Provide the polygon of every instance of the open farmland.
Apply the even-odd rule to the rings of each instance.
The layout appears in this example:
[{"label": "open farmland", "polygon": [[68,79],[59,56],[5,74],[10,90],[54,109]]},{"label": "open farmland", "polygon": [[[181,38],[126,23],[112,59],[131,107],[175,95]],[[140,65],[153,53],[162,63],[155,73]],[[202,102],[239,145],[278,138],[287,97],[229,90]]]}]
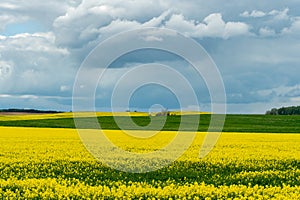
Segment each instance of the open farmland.
[{"label": "open farmland", "polygon": [[[249,131],[224,132],[212,152],[203,159],[198,158],[199,151],[206,132],[198,132],[192,145],[179,159],[172,164],[157,171],[140,174],[122,172],[109,168],[92,157],[83,145],[74,127],[64,128],[63,122],[59,128],[37,128],[36,124],[40,124],[39,120],[45,120],[44,123],[55,125],[54,120],[65,120],[71,118],[31,119],[17,121],[9,120],[19,126],[26,121],[35,128],[29,127],[0,127],[0,198],[17,199],[59,199],[63,198],[84,199],[120,199],[124,198],[135,199],[149,199],[153,197],[163,199],[173,198],[212,199],[300,199],[300,134],[294,134],[299,128],[296,123],[299,117],[284,116],[284,118],[274,116],[266,117],[266,122],[262,120],[265,116],[243,116],[233,115],[226,118],[225,130],[234,130],[240,128],[247,130],[246,121],[256,121],[256,126],[249,127]],[[153,151],[167,144],[176,135],[175,131],[166,130],[148,139],[135,139],[116,129],[110,131],[108,127],[104,132],[113,143],[124,150],[143,153]],[[177,116],[173,117],[168,129],[175,128]],[[144,123],[148,118],[141,116],[136,118],[137,123]],[[271,118],[277,120],[267,127],[259,124],[263,123],[271,122]],[[7,119],[0,125],[12,126]],[[147,135],[147,131],[131,130],[132,132],[137,131],[141,134]],[[282,125],[287,129],[286,133],[277,133],[282,131]],[[113,124],[112,118],[106,118],[107,121]],[[210,115],[203,115],[204,123],[206,119]],[[100,123],[105,119],[100,117]],[[69,122],[64,121],[66,127]],[[262,131],[260,127],[265,127]]]},{"label": "open farmland", "polygon": [[[266,115],[235,115],[231,114],[226,116],[223,132],[249,132],[272,133],[300,133],[300,115],[288,116]],[[72,113],[60,113],[62,114],[42,115],[4,116],[0,116],[0,126],[27,127],[52,128],[76,128]],[[165,117],[161,116],[150,118],[147,113],[132,112],[127,116],[123,113],[117,113],[116,117],[109,113],[96,113],[98,121],[102,129],[113,130],[119,130],[120,128],[114,118],[123,125],[122,129],[131,130],[136,129],[136,126],[126,125],[130,117],[137,125],[138,125],[142,128],[149,124],[151,120],[158,122],[164,120]],[[166,117],[166,122],[164,125],[162,130],[169,131],[174,131],[178,130],[182,116],[180,115],[172,115]],[[76,114],[84,124],[81,128],[92,129],[98,129],[99,127],[95,125],[92,120],[92,113],[79,113],[81,114]],[[211,118],[211,114],[201,114],[198,129],[198,131],[207,131]],[[198,116],[197,115],[188,113],[189,114],[185,115],[187,123],[193,123]],[[189,131],[189,124],[184,124],[186,131]],[[145,127],[146,130],[149,129]]]}]

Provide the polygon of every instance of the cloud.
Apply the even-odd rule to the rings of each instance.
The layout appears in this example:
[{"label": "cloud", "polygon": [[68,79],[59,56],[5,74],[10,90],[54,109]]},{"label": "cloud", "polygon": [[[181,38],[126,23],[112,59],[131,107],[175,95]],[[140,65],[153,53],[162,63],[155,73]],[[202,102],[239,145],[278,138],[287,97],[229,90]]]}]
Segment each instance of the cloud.
[{"label": "cloud", "polygon": [[171,14],[171,10],[167,10],[157,17],[153,17],[153,18],[143,24],[144,27],[160,27],[163,23],[164,20]]},{"label": "cloud", "polygon": [[71,97],[57,96],[49,96],[41,95],[25,94],[13,94],[15,95],[7,94],[0,94],[0,98],[5,99],[64,99],[71,100]]},{"label": "cloud", "polygon": [[182,14],[172,14],[167,20],[167,16],[170,15],[170,11],[162,13],[159,17],[155,17],[148,21],[142,24],[136,21],[121,20],[119,19],[113,21],[108,25],[104,27],[100,28],[98,32],[103,35],[108,34],[110,35],[118,33],[122,31],[129,30],[137,28],[146,27],[155,25],[159,27],[164,27],[176,30],[188,36],[199,38],[208,37],[216,37],[226,39],[236,36],[249,34],[250,27],[246,24],[241,22],[224,22],[220,13],[215,13],[211,14],[204,19],[203,23],[199,23],[194,20],[186,20]]},{"label": "cloud", "polygon": [[60,85],[60,91],[63,92],[70,91],[71,89],[71,87],[66,85],[62,85],[61,87]]},{"label": "cloud", "polygon": [[124,20],[117,19],[117,20],[112,21],[108,26],[102,27],[99,29],[99,33],[102,34],[106,34],[113,35],[121,32],[124,31],[130,30],[141,27],[141,25],[140,23],[136,21],[132,21]]},{"label": "cloud", "polygon": [[17,98],[24,99],[37,99],[40,98],[36,95],[21,95]]},{"label": "cloud", "polygon": [[6,94],[0,94],[0,98],[8,98],[12,97],[12,95]]},{"label": "cloud", "polygon": [[275,88],[273,88],[269,90],[263,90],[259,92],[266,94],[275,93],[276,93],[276,96],[287,97],[300,97],[300,84],[295,84],[297,85],[289,86],[282,86]]},{"label": "cloud", "polygon": [[249,27],[247,24],[240,22],[224,22],[220,13],[213,13],[204,18],[202,24],[194,20],[186,20],[182,14],[176,14],[172,15],[170,19],[166,23],[166,27],[169,28],[174,29],[180,32],[184,33],[189,36],[202,38],[203,37],[218,37],[226,39],[234,36],[241,35],[245,35],[249,33]]},{"label": "cloud", "polygon": [[[221,4],[216,0],[199,2],[195,0],[188,1],[168,0],[133,1],[111,0],[70,0],[66,1],[56,0],[49,1],[29,0],[25,1],[5,0],[0,5],[0,89],[2,97],[0,104],[7,106],[42,107],[64,108],[70,106],[70,98],[75,74],[82,61],[95,46],[108,37],[121,31],[144,27],[158,27],[171,28],[193,38],[205,48],[217,64],[223,76],[228,94],[231,111],[248,112],[268,109],[286,104],[298,102],[298,89],[288,88],[299,85],[299,38],[300,26],[298,2],[294,1],[272,2],[272,5],[261,2],[245,1],[241,2],[237,0]],[[110,82],[123,74],[120,66],[131,67],[136,63],[163,62],[173,67],[178,60],[173,56],[147,51],[143,53],[137,53],[129,58],[117,63],[115,68],[119,68],[118,76],[112,72]],[[140,36],[147,41],[159,42],[166,38],[155,34]],[[281,95],[276,88],[283,86],[289,93]],[[105,93],[111,86],[107,82],[102,89]],[[265,90],[271,90],[269,94],[260,94]],[[35,96],[39,98],[29,98]]]},{"label": "cloud", "polygon": [[292,97],[294,98],[290,98],[290,101],[294,104],[292,105],[297,105],[297,107],[300,103],[300,97]]},{"label": "cloud", "polygon": [[11,62],[1,61],[0,59],[0,80],[4,80],[10,77],[12,73],[13,69],[13,64]]},{"label": "cloud", "polygon": [[268,27],[262,27],[264,28],[260,28],[259,31],[259,35],[263,37],[269,37],[277,35],[276,34],[275,30],[272,29]]},{"label": "cloud", "polygon": [[56,110],[67,111],[71,110],[71,98],[69,97],[57,96],[48,96],[29,94],[13,94],[15,95],[7,94],[0,94],[0,103],[2,106],[2,108],[23,108],[21,109],[28,108],[40,109],[49,110]]},{"label": "cloud", "polygon": [[57,53],[66,55],[69,54],[68,50],[63,48],[59,48],[54,45],[55,37],[55,36],[52,32],[49,32],[45,33],[33,33],[35,34],[24,33],[6,37],[2,37],[1,41],[0,50],[5,51],[9,50],[29,52],[52,53]]},{"label": "cloud", "polygon": [[281,10],[273,10],[268,13],[270,15],[275,17],[275,19],[282,20],[289,19],[288,12],[289,12],[289,8],[286,8],[280,11]]},{"label": "cloud", "polygon": [[267,16],[265,15],[267,14],[261,11],[253,10],[252,12],[246,11],[245,11],[241,14],[240,15],[240,16],[245,17],[253,17],[255,18]]},{"label": "cloud", "polygon": [[133,28],[148,21],[149,25],[154,26],[163,16],[156,19],[154,18],[161,15],[167,9],[167,5],[161,1],[157,0],[151,1],[138,1],[132,2],[117,0],[106,0],[102,1],[92,0],[87,1],[83,1],[76,7],[69,7],[66,13],[58,17],[53,23],[54,29],[57,36],[56,41],[58,45],[65,46],[72,48],[82,48],[88,43],[101,37],[101,33],[114,33],[126,30],[129,28]]},{"label": "cloud", "polygon": [[154,36],[147,36],[143,38],[145,41],[163,41],[163,38]]},{"label": "cloud", "polygon": [[11,3],[0,3],[0,9],[4,9],[13,10],[19,8],[19,6]]},{"label": "cloud", "polygon": [[267,16],[272,16],[277,20],[282,20],[289,19],[288,12],[289,12],[289,8],[286,8],[282,10],[273,10],[269,12],[265,12],[258,10],[252,10],[251,12],[249,11],[245,11],[239,15],[242,17],[251,18],[249,17],[255,18],[259,18]]},{"label": "cloud", "polygon": [[100,1],[93,0],[91,1],[84,1],[76,7],[69,7],[67,11],[64,15],[60,16],[53,21],[54,32],[56,36],[56,45],[76,50],[88,48],[90,50],[97,43],[112,35],[124,31],[144,27],[163,27],[172,28],[193,37],[218,37],[226,39],[232,37],[247,34],[250,29],[248,25],[242,22],[224,22],[220,13],[214,13],[205,17],[202,23],[198,23],[197,19],[186,20],[181,12],[178,8],[174,9],[174,5],[167,1],[161,1],[157,0],[151,1],[141,1],[133,3],[131,2],[123,3],[125,2],[117,0],[109,1]]},{"label": "cloud", "polygon": [[189,36],[202,38],[203,37],[217,37],[226,39],[232,37],[240,35],[245,35],[249,34],[250,27],[246,24],[241,22],[224,22],[220,13],[214,13],[204,18],[203,23],[199,23],[194,20],[186,20],[183,15],[179,14],[172,15],[169,21],[166,22],[166,27],[169,28],[174,29],[185,34]]},{"label": "cloud", "polygon": [[[291,86],[282,86],[282,85],[278,87],[265,90],[256,91],[259,96],[266,96],[272,97],[271,99],[275,104],[275,105],[271,107],[278,107],[295,105],[299,105],[300,101],[300,85],[298,84]],[[270,106],[269,110],[271,108]]]},{"label": "cloud", "polygon": [[299,36],[300,30],[300,17],[296,17],[292,19],[292,23],[290,27],[286,27],[282,30],[282,34],[289,34],[297,36]]},{"label": "cloud", "polygon": [[[168,2],[167,4],[162,1],[158,0],[148,1],[126,2],[121,0],[103,0],[100,2],[96,0],[83,0],[78,6],[74,7],[70,7],[65,14],[59,17],[56,21],[66,22],[70,22],[76,19],[80,19],[81,16],[89,17],[89,15],[100,16],[108,16],[112,18],[112,19],[123,18],[130,20],[139,18],[145,21],[162,12],[168,8]],[[94,22],[97,20],[93,21]]]},{"label": "cloud", "polygon": [[8,24],[16,23],[19,22],[23,22],[29,19],[28,17],[24,16],[17,16],[9,14],[3,14],[5,13],[1,14],[0,15],[0,31],[3,31]]},{"label": "cloud", "polygon": [[[74,75],[74,70],[70,68],[71,62],[67,59],[69,56],[69,51],[64,48],[60,48],[55,45],[55,35],[51,32],[47,32],[45,33],[34,33],[32,34],[24,33],[11,36],[2,36],[0,42],[0,50],[1,54],[0,61],[0,88],[1,92],[19,93],[35,91],[37,93],[41,92],[44,93],[49,93],[56,90],[55,86],[59,92],[59,83],[64,82],[64,78],[69,79],[65,82],[71,82],[70,76]],[[63,74],[59,72],[63,70]]]}]

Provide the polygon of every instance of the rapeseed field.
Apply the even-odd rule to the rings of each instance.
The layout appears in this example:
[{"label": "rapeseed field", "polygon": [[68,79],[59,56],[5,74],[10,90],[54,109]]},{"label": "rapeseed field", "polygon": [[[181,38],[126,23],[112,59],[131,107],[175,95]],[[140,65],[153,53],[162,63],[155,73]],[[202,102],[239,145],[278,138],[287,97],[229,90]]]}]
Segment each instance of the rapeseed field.
[{"label": "rapeseed field", "polygon": [[[0,127],[0,199],[300,199],[300,134],[250,133],[223,133],[216,146],[205,158],[200,159],[198,155],[205,133],[198,132],[192,145],[180,158],[170,165],[159,170],[147,173],[129,173],[112,169],[94,158],[84,147],[75,129],[35,128],[24,128]],[[120,130],[104,130],[107,137],[118,147],[128,151],[143,153],[157,150],[167,144],[176,134],[172,131],[163,131],[148,139],[136,139],[125,134]],[[141,134],[149,134],[136,130]]]}]

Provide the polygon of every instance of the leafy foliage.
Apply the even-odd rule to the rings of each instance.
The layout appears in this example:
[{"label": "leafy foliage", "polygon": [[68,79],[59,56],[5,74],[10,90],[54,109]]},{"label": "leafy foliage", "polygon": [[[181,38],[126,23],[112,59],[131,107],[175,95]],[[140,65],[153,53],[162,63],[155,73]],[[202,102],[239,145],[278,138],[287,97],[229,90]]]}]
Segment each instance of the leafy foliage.
[{"label": "leafy foliage", "polygon": [[28,109],[21,109],[11,108],[9,109],[0,109],[0,112],[15,113],[13,112],[20,113],[33,113],[46,114],[61,113],[63,112],[59,111],[49,110],[44,110]]},{"label": "leafy foliage", "polygon": [[289,107],[282,107],[278,109],[276,108],[272,108],[271,110],[266,112],[267,115],[300,115],[300,106],[293,106]]}]

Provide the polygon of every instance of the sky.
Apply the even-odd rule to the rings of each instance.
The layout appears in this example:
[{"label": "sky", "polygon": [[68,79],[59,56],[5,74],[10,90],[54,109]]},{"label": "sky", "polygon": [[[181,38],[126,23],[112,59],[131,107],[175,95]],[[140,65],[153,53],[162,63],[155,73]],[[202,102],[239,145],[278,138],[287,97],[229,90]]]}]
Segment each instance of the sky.
[{"label": "sky", "polygon": [[[1,0],[0,5],[0,108],[22,108],[51,109],[67,111],[72,110],[73,88],[77,73],[84,60],[97,45],[111,37],[122,32],[148,27],[154,27],[171,29],[195,41],[202,46],[214,62],[220,73],[226,92],[227,113],[263,113],[267,110],[276,107],[300,105],[300,2],[296,0],[253,1],[247,0],[243,1],[235,0],[227,1],[209,0],[138,0],[70,0],[66,1],[56,0],[47,1],[29,0],[25,1],[9,0]],[[175,69],[191,83],[199,102],[200,110],[211,111],[211,102],[210,95],[203,79],[195,76],[189,63],[183,59],[171,53],[152,49],[145,49],[122,55],[110,65],[106,75],[98,84],[95,96],[96,110],[109,110],[111,105],[112,91],[118,80],[136,66],[147,64],[160,63]],[[149,84],[139,88],[132,94],[128,105],[128,109],[146,110],[157,104],[169,109],[194,109],[197,105],[187,103],[182,105],[170,88],[155,84]],[[163,72],[158,70],[148,74],[137,74],[129,79],[156,77],[162,76]],[[175,76],[163,76],[176,88],[180,88],[182,83],[174,81]],[[108,50],[116,49],[117,45]],[[151,39],[160,39],[153,36]],[[136,40],[130,40],[131,44]]]}]

